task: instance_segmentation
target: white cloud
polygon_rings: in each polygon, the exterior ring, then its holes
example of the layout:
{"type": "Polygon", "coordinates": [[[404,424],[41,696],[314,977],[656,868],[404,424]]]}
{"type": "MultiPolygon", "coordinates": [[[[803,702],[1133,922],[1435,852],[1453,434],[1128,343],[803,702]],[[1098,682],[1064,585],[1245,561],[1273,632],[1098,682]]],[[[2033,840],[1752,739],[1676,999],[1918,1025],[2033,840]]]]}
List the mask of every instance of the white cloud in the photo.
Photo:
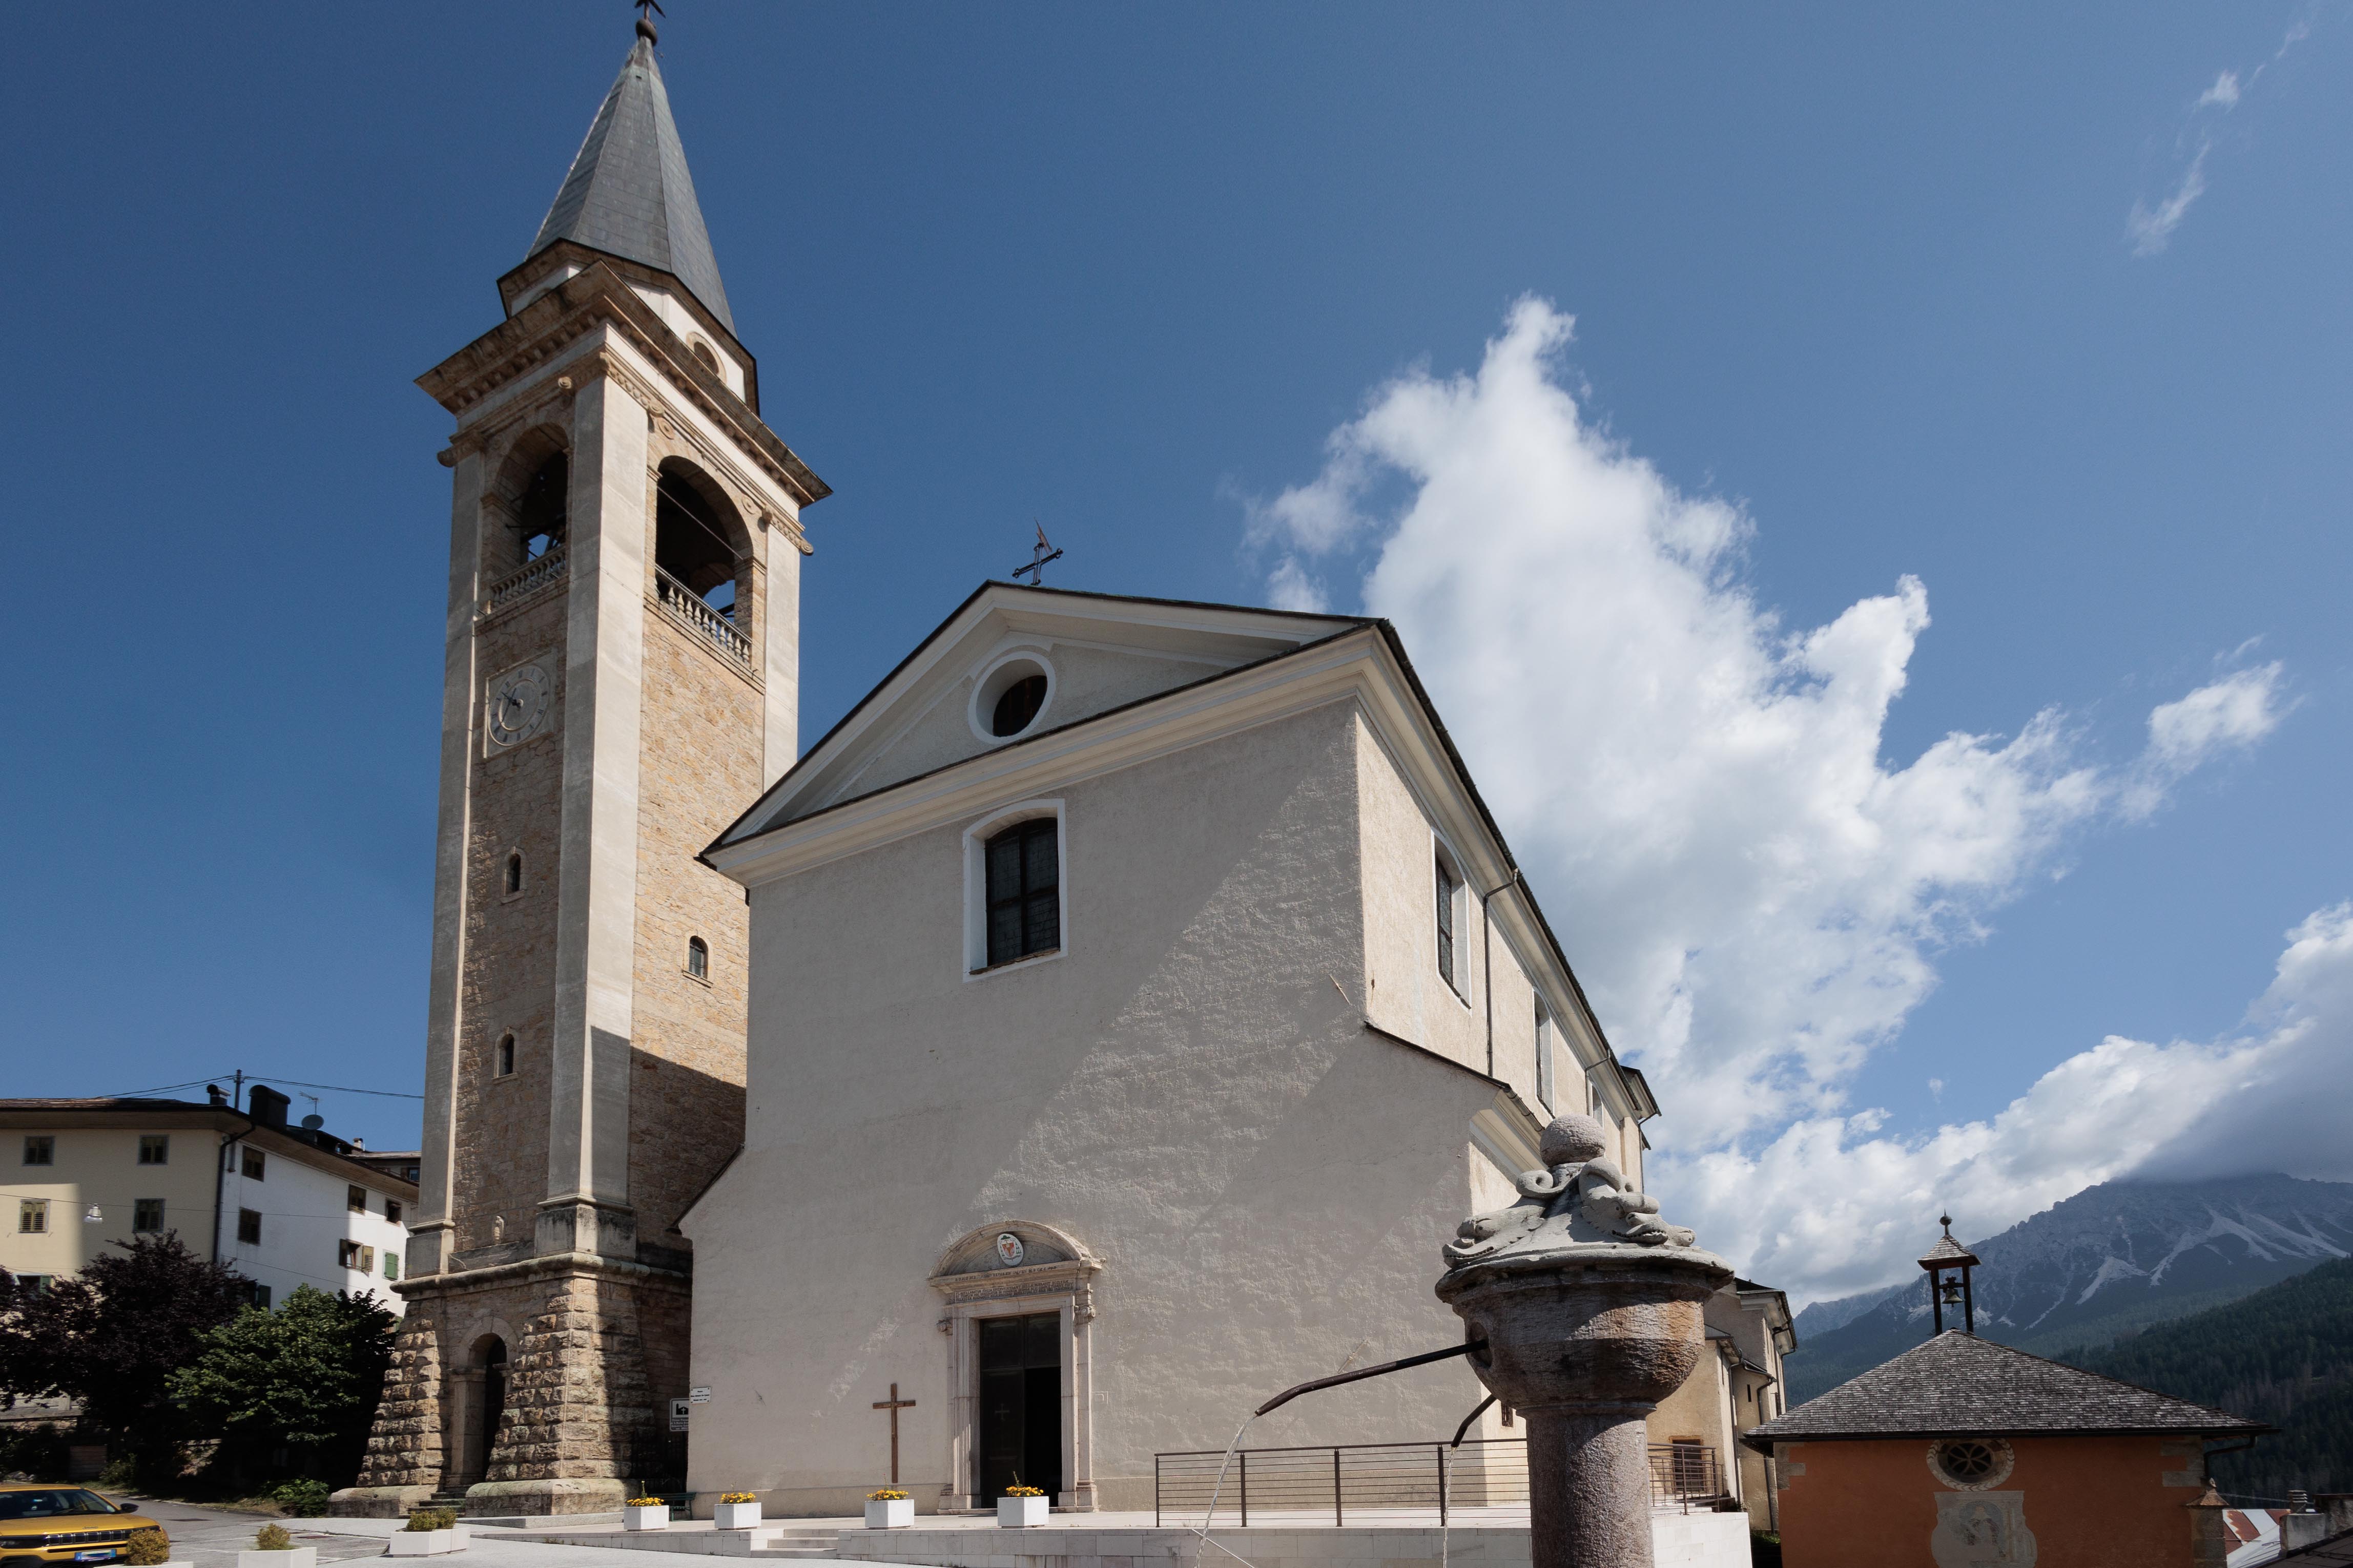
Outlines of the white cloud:
{"type": "Polygon", "coordinates": [[[2153,209],[2137,200],[2126,223],[2135,255],[2146,257],[2163,252],[2191,206],[2205,193],[2204,164],[2211,150],[2211,141],[2201,140],[2197,152],[2169,195],[2153,209]]]}
{"type": "Polygon", "coordinates": [[[2247,1029],[2220,1042],[2159,1045],[2115,1037],[2059,1064],[1991,1120],[1944,1126],[1922,1139],[1883,1138],[1866,1119],[1810,1118],[1795,1122],[1757,1150],[1721,1149],[1683,1163],[1677,1172],[1676,1209],[1709,1240],[1740,1257],[1752,1275],[1788,1283],[1803,1296],[1836,1295],[1887,1283],[1887,1264],[1920,1245],[1922,1216],[1948,1205],[1968,1237],[1992,1234],[2096,1182],[2134,1174],[2168,1180],[2277,1169],[2287,1161],[2304,1176],[2353,1180],[2353,1140],[2345,1136],[2345,1074],[2353,1062],[2353,904],[2316,911],[2288,934],[2274,983],[2250,1012],[2247,1029]]]}
{"type": "MultiPolygon", "coordinates": [[[[1400,375],[1332,438],[1319,476],[1250,511],[1252,542],[1278,553],[1270,586],[1289,603],[1322,602],[1314,563],[1335,575],[1364,561],[1364,608],[1395,621],[1622,1051],[1639,1058],[1669,1099],[1675,1147],[1710,1152],[1656,1169],[1714,1245],[1781,1260],[1780,1280],[1798,1289],[1873,1266],[1882,1249],[1862,1240],[1799,1267],[1772,1239],[1810,1210],[1777,1195],[1795,1160],[1826,1157],[1818,1183],[1918,1219],[1895,1201],[1897,1171],[1953,1163],[1990,1135],[1947,1128],[1915,1154],[1846,1110],[1846,1088],[1872,1049],[1893,1037],[1934,984],[1939,948],[1981,936],[1988,914],[2050,867],[2072,833],[2098,819],[2147,816],[2188,769],[2258,740],[2278,721],[2278,666],[2232,672],[2150,714],[2147,746],[2135,762],[2102,767],[2057,711],[2028,715],[2012,736],[1950,734],[1901,765],[1883,758],[1883,727],[1929,617],[1926,588],[1909,577],[1816,627],[1790,628],[1755,600],[1739,570],[1753,525],[1736,506],[1680,492],[1648,463],[1593,428],[1552,371],[1572,322],[1533,299],[1518,304],[1474,376],[1400,375]],[[1767,1179],[1722,1205],[1715,1194],[1761,1172],[1767,1179]],[[1395,486],[1402,501],[1377,510],[1367,498],[1395,486]]],[[[2057,1190],[2098,1160],[2071,1152],[2033,1191],[2057,1190]]],[[[2055,1126],[2041,1109],[2019,1127],[2055,1126]]]]}
{"type": "Polygon", "coordinates": [[[2164,252],[2182,221],[2207,189],[2206,164],[2215,146],[2214,119],[2204,117],[2209,110],[2228,116],[2257,85],[2266,72],[2312,33],[2309,19],[2299,19],[2289,26],[2273,55],[2243,78],[2235,70],[2225,68],[2190,105],[2187,122],[2176,143],[2177,153],[2192,148],[2168,195],[2154,205],[2137,198],[2127,217],[2126,237],[2135,255],[2146,258],[2164,252]]]}

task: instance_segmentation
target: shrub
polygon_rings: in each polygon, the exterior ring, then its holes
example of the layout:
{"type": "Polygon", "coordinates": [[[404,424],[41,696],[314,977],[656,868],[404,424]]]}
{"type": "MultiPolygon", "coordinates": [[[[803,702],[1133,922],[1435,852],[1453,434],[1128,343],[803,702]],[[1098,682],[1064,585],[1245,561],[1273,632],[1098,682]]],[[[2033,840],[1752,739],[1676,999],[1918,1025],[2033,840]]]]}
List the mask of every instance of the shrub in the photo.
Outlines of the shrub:
{"type": "Polygon", "coordinates": [[[111,1458],[103,1468],[97,1483],[102,1489],[120,1490],[131,1489],[134,1485],[135,1465],[128,1456],[111,1458]]]}
{"type": "Polygon", "coordinates": [[[160,1529],[142,1529],[132,1531],[129,1536],[121,1561],[136,1568],[152,1568],[169,1561],[170,1549],[167,1532],[160,1529]]]}
{"type": "Polygon", "coordinates": [[[290,1532],[281,1525],[272,1523],[264,1526],[257,1531],[254,1549],[260,1551],[291,1551],[293,1543],[290,1532]]]}
{"type": "Polygon", "coordinates": [[[455,1528],[457,1521],[456,1510],[449,1508],[429,1508],[414,1510],[410,1513],[406,1530],[411,1532],[427,1532],[455,1528]]]}
{"type": "Polygon", "coordinates": [[[295,1517],[313,1518],[324,1516],[328,1504],[330,1489],[323,1481],[308,1479],[298,1479],[280,1483],[272,1488],[269,1495],[295,1517]]]}

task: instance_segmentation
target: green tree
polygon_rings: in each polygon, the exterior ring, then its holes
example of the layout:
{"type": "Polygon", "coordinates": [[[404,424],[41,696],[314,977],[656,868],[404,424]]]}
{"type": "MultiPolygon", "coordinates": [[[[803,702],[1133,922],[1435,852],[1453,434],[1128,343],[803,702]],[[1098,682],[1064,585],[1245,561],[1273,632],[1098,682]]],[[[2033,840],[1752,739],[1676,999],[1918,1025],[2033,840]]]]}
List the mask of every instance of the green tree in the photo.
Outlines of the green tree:
{"type": "Polygon", "coordinates": [[[295,1473],[347,1486],[355,1476],[382,1390],[397,1319],[371,1294],[326,1293],[307,1285],[299,1287],[273,1311],[247,1311],[206,1333],[196,1356],[171,1378],[171,1394],[191,1418],[222,1436],[221,1462],[244,1478],[264,1468],[273,1450],[286,1448],[295,1473]]]}
{"type": "Polygon", "coordinates": [[[62,1279],[37,1295],[11,1285],[0,1305],[0,1394],[12,1398],[61,1395],[79,1401],[88,1422],[100,1429],[157,1485],[178,1473],[178,1443],[185,1432],[167,1386],[171,1373],[194,1359],[203,1334],[237,1314],[247,1299],[248,1284],[237,1272],[192,1253],[173,1232],[136,1237],[91,1259],[79,1275],[62,1279]]]}

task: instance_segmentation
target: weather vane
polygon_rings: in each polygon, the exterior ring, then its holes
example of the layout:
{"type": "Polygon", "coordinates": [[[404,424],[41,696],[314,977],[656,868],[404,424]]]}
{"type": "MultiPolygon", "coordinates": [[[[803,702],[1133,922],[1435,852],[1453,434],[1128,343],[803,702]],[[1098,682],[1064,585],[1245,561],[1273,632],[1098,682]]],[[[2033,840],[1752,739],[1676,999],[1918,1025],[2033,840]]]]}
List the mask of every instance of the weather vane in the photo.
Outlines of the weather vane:
{"type": "Polygon", "coordinates": [[[1011,575],[1018,580],[1028,574],[1033,586],[1042,586],[1043,566],[1063,555],[1060,549],[1051,546],[1039,522],[1037,526],[1037,534],[1032,563],[1013,570],[1011,575]]]}
{"type": "Polygon", "coordinates": [[[658,0],[633,0],[633,6],[640,12],[636,29],[651,42],[659,40],[651,17],[655,16],[667,16],[658,0]]]}

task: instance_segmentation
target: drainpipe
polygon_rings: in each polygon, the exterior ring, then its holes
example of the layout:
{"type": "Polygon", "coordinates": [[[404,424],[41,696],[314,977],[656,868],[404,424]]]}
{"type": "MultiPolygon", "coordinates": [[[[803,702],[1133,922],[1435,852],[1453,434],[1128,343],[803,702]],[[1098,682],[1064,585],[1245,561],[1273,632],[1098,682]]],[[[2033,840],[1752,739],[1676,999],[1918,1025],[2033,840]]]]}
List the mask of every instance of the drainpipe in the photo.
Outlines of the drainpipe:
{"type": "Polygon", "coordinates": [[[1521,880],[1521,872],[1514,867],[1509,877],[1482,897],[1482,988],[1484,995],[1486,1046],[1486,1076],[1493,1079],[1496,1075],[1492,981],[1492,953],[1493,928],[1488,908],[1491,899],[1521,880]]]}

